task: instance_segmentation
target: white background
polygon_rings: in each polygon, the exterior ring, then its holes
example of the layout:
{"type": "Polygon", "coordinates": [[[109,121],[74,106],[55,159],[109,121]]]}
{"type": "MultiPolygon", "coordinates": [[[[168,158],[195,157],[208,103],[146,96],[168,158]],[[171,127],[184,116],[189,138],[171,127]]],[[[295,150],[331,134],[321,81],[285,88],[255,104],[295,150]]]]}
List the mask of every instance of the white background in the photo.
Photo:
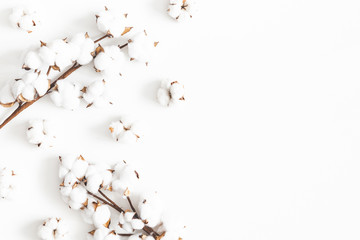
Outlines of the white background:
{"type": "MultiPolygon", "coordinates": [[[[57,190],[59,182],[57,176],[58,156],[65,153],[81,153],[90,161],[106,161],[110,163],[124,159],[138,165],[146,183],[161,193],[166,206],[178,216],[184,216],[189,230],[189,239],[285,239],[348,239],[359,239],[360,209],[360,152],[358,146],[360,142],[360,2],[353,0],[308,0],[200,1],[200,11],[190,23],[178,24],[166,15],[167,0],[137,0],[107,1],[71,0],[51,1],[37,0],[27,1],[3,1],[0,5],[0,83],[17,76],[22,63],[21,55],[26,49],[38,46],[39,40],[48,41],[85,31],[95,38],[101,35],[96,29],[94,13],[106,6],[126,12],[137,22],[144,25],[160,42],[157,56],[149,67],[133,62],[124,66],[123,79],[111,83],[115,106],[105,109],[83,109],[71,112],[54,107],[48,98],[41,100],[23,113],[0,132],[0,163],[16,170],[18,174],[18,197],[12,201],[0,201],[0,239],[36,239],[36,229],[43,219],[50,216],[60,216],[69,222],[74,239],[85,239],[85,232],[91,229],[81,219],[79,213],[71,210],[63,203],[57,190]],[[124,114],[132,116],[146,125],[143,142],[135,145],[123,145],[113,142],[107,129],[109,123],[124,114]],[[51,149],[41,149],[26,143],[25,132],[27,121],[34,118],[48,118],[58,123],[58,145],[51,149]],[[30,35],[11,28],[7,20],[11,7],[31,2],[42,14],[44,19],[42,29],[30,35]],[[187,90],[186,104],[176,109],[163,108],[156,103],[156,91],[160,80],[167,77],[184,82],[187,90]]],[[[89,81],[100,77],[91,71],[91,66],[80,70],[70,77],[70,81],[89,81]]]]}

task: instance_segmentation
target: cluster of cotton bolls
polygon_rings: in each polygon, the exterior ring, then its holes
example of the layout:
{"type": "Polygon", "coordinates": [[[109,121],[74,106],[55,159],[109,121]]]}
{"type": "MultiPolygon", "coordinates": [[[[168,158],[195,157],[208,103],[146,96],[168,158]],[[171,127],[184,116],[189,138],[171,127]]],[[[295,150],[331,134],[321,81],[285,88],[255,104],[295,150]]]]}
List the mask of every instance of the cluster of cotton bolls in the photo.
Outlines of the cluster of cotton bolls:
{"type": "Polygon", "coordinates": [[[29,123],[26,133],[29,143],[37,145],[39,147],[52,147],[56,138],[55,133],[55,129],[56,129],[52,121],[40,119],[36,119],[34,120],[30,120],[29,123]]]}
{"type": "Polygon", "coordinates": [[[166,240],[177,240],[183,237],[184,227],[165,215],[161,202],[157,193],[146,194],[140,197],[136,205],[138,210],[136,211],[130,199],[133,195],[133,192],[139,193],[139,174],[132,166],[123,161],[118,162],[113,168],[103,163],[97,164],[90,164],[81,156],[70,156],[60,157],[60,164],[59,175],[62,180],[60,187],[63,198],[72,209],[77,210],[81,210],[81,215],[86,223],[93,225],[94,230],[88,233],[88,240],[117,240],[124,239],[133,240],[141,238],[147,240],[163,239],[166,240]],[[129,201],[132,210],[128,210],[117,205],[115,201],[111,200],[107,193],[111,193],[115,197],[119,195],[123,198],[129,201]],[[116,209],[113,211],[109,210],[112,208],[116,209]]]}
{"type": "Polygon", "coordinates": [[[141,137],[139,124],[135,122],[133,122],[129,119],[123,116],[120,120],[111,122],[109,129],[112,136],[115,141],[123,143],[136,143],[140,138],[141,137]]]}
{"type": "Polygon", "coordinates": [[[180,22],[192,18],[194,13],[197,11],[197,5],[195,0],[170,0],[170,2],[168,10],[168,14],[173,18],[180,22]]]}
{"type": "Polygon", "coordinates": [[[166,80],[162,81],[162,82],[157,94],[157,97],[160,104],[164,106],[168,106],[175,105],[185,100],[185,96],[184,86],[177,81],[166,80]]]}
{"type": "Polygon", "coordinates": [[[39,26],[40,22],[37,12],[34,9],[30,8],[13,8],[12,13],[9,18],[13,26],[18,27],[18,28],[27,32],[30,33],[32,32],[39,26]]]}
{"type": "Polygon", "coordinates": [[[64,240],[69,239],[68,234],[69,233],[68,226],[64,221],[59,218],[49,218],[44,221],[44,222],[39,228],[38,232],[38,236],[43,240],[64,240]]]}
{"type": "Polygon", "coordinates": [[[25,56],[23,68],[26,70],[33,70],[38,71],[47,72],[50,66],[53,70],[62,71],[67,67],[71,65],[75,62],[81,65],[85,65],[89,63],[93,60],[93,56],[95,48],[95,42],[91,39],[87,33],[79,33],[73,36],[69,41],[67,38],[63,39],[58,39],[48,43],[41,42],[41,45],[39,49],[35,51],[29,51],[25,56]]]}
{"type": "Polygon", "coordinates": [[[3,199],[10,198],[12,196],[15,183],[14,179],[15,177],[15,172],[7,168],[3,168],[1,169],[0,170],[0,198],[5,198],[3,199]]]}

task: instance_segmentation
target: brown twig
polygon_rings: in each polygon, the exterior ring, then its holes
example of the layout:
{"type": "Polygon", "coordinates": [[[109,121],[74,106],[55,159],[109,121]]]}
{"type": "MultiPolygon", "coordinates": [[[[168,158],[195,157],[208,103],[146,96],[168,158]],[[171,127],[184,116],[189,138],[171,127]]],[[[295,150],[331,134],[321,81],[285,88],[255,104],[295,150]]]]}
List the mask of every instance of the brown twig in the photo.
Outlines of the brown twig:
{"type": "MultiPolygon", "coordinates": [[[[43,97],[49,94],[54,88],[59,80],[62,80],[66,78],[82,66],[82,65],[75,63],[74,65],[59,77],[52,83],[51,83],[50,87],[46,93],[42,96],[37,97],[37,98],[32,101],[23,103],[19,103],[19,106],[12,112],[10,116],[9,116],[1,123],[0,128],[1,129],[5,126],[12,120],[29,107],[34,103],[41,99],[43,97]]],[[[99,42],[104,39],[107,38],[112,37],[108,34],[107,34],[94,41],[95,43],[99,42]]],[[[50,69],[50,67],[48,72],[49,74],[50,69]]]]}
{"type": "Polygon", "coordinates": [[[120,45],[117,46],[121,49],[126,47],[127,45],[128,47],[128,43],[124,43],[126,44],[120,45]]]}
{"type": "Polygon", "coordinates": [[[103,197],[107,199],[107,201],[108,201],[116,207],[117,207],[119,212],[126,212],[114,202],[108,197],[100,190],[99,191],[99,192],[103,197]]]}
{"type": "Polygon", "coordinates": [[[133,212],[135,212],[135,215],[138,216],[137,212],[134,206],[133,205],[131,200],[129,196],[127,196],[127,200],[133,212]]]}

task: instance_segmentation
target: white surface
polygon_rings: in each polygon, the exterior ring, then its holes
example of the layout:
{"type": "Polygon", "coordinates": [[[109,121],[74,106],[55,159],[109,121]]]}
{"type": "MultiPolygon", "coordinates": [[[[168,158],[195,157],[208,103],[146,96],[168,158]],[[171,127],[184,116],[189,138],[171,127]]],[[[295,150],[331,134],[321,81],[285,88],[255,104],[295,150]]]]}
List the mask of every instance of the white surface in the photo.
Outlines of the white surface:
{"type": "MultiPolygon", "coordinates": [[[[113,162],[122,159],[137,163],[149,184],[161,192],[167,205],[185,216],[191,239],[315,239],[359,239],[360,209],[359,175],[360,111],[360,1],[311,0],[200,1],[200,11],[190,24],[178,24],[166,15],[167,0],[109,1],[70,0],[54,1],[23,1],[34,2],[46,20],[40,30],[30,35],[10,28],[7,19],[11,7],[22,1],[3,1],[0,6],[0,29],[1,33],[0,66],[1,82],[16,75],[16,71],[21,66],[20,55],[23,50],[38,43],[70,35],[80,31],[88,31],[91,36],[101,36],[95,26],[93,13],[106,5],[120,7],[125,4],[128,14],[139,23],[146,23],[147,27],[160,41],[157,59],[147,68],[137,63],[129,63],[123,73],[125,79],[114,83],[114,106],[105,110],[87,109],[70,112],[54,107],[48,98],[34,105],[0,132],[1,164],[15,169],[19,176],[18,198],[13,201],[0,201],[0,239],[36,239],[36,227],[43,219],[50,216],[60,216],[71,223],[73,236],[77,239],[85,239],[84,234],[89,229],[77,213],[68,209],[57,191],[57,156],[66,152],[82,153],[88,160],[113,162]],[[59,123],[58,146],[49,150],[39,149],[26,142],[25,131],[27,120],[40,117],[55,120],[59,123]],[[146,125],[145,139],[142,143],[130,146],[114,143],[108,131],[108,124],[122,114],[134,116],[146,125]],[[155,103],[156,90],[162,78],[168,76],[181,80],[187,88],[187,103],[178,109],[166,109],[155,103]]],[[[82,81],[95,76],[90,67],[79,70],[69,79],[82,81]]]]}

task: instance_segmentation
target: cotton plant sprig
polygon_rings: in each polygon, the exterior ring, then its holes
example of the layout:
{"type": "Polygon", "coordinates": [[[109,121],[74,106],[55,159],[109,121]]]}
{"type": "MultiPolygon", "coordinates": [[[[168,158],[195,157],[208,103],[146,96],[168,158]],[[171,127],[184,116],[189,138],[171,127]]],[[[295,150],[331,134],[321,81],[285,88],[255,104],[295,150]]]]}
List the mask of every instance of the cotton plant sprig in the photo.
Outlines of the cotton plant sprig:
{"type": "Polygon", "coordinates": [[[137,240],[141,239],[150,240],[181,240],[184,228],[172,221],[168,221],[162,207],[162,205],[156,193],[149,194],[145,194],[140,198],[138,202],[133,202],[134,192],[139,191],[141,184],[139,173],[130,165],[123,161],[118,162],[115,166],[112,167],[105,164],[92,164],[88,162],[81,156],[70,156],[60,157],[60,163],[59,176],[61,180],[60,189],[62,197],[72,210],[79,210],[85,222],[92,225],[95,229],[88,233],[88,239],[99,240],[137,240]],[[126,206],[120,206],[115,199],[116,196],[123,198],[127,201],[126,206]]]}
{"type": "Polygon", "coordinates": [[[91,39],[87,33],[79,33],[71,38],[59,39],[53,41],[49,43],[41,42],[40,47],[36,50],[29,51],[26,55],[22,67],[26,72],[22,77],[8,82],[0,89],[0,105],[7,108],[11,107],[18,103],[18,107],[0,124],[0,130],[23,111],[45,96],[51,94],[51,98],[56,106],[61,106],[67,109],[74,110],[79,106],[81,98],[86,101],[88,107],[93,106],[102,106],[109,101],[104,86],[97,81],[82,89],[76,84],[61,81],[68,77],[78,69],[93,62],[95,71],[100,73],[105,82],[111,79],[115,76],[120,76],[124,61],[127,58],[122,49],[128,46],[128,51],[129,59],[141,61],[148,64],[154,49],[158,43],[154,41],[148,35],[145,30],[126,38],[133,29],[126,23],[127,14],[117,14],[107,8],[96,15],[96,23],[99,30],[106,34],[96,40],[91,39]],[[99,45],[101,41],[107,38],[116,38],[123,37],[129,41],[122,45],[105,46],[99,45]],[[61,74],[57,78],[52,76],[58,72],[61,74]]]}

